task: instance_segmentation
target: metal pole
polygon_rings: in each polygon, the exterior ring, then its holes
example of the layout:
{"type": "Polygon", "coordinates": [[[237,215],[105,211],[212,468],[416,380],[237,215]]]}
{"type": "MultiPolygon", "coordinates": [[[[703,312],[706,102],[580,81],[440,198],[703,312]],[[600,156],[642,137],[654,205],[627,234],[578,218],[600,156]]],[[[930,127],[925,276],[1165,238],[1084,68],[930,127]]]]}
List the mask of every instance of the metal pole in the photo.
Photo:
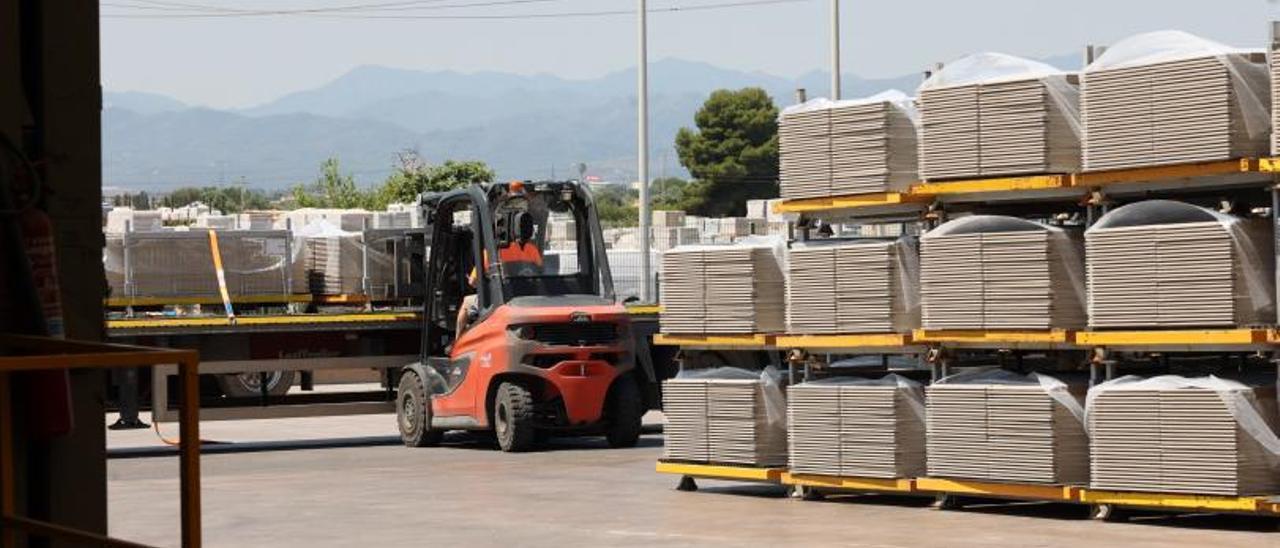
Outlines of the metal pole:
{"type": "Polygon", "coordinates": [[[648,156],[649,137],[648,132],[648,94],[647,71],[647,9],[646,0],[638,0],[638,120],[638,151],[639,205],[640,255],[642,276],[641,300],[646,303],[654,302],[652,291],[652,275],[650,262],[650,228],[651,218],[649,197],[648,156]]]}
{"type": "Polygon", "coordinates": [[[831,100],[838,100],[841,98],[840,47],[839,0],[831,0],[831,86],[831,100]]]}

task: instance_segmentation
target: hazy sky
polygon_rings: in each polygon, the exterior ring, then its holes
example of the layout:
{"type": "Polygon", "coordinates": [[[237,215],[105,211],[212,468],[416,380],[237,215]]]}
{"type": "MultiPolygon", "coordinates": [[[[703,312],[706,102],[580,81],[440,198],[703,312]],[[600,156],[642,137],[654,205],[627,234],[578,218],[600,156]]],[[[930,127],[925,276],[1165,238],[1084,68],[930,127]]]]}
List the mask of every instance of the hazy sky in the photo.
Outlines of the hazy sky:
{"type": "MultiPolygon", "coordinates": [[[[635,65],[635,16],[489,20],[375,20],[291,15],[254,18],[232,17],[124,19],[103,17],[102,26],[102,71],[106,89],[160,92],[191,103],[216,107],[241,107],[264,102],[288,92],[318,86],[362,63],[430,70],[544,72],[574,78],[590,77],[635,65]]],[[[1086,43],[1105,44],[1138,32],[1175,27],[1240,47],[1265,47],[1269,19],[1280,17],[1274,0],[842,0],[843,70],[866,76],[893,76],[917,71],[929,64],[975,51],[992,50],[1034,57],[1076,52],[1086,43]]],[[[828,0],[810,0],[797,3],[656,14],[650,16],[650,55],[703,61],[729,68],[791,76],[828,66],[828,0]]],[[[417,3],[401,1],[378,15],[535,14],[635,8],[636,0],[425,0],[417,3]]],[[[102,14],[178,14],[176,3],[232,8],[277,9],[385,4],[395,0],[102,0],[102,14]]],[[[649,0],[651,9],[719,3],[727,0],[649,0]]]]}

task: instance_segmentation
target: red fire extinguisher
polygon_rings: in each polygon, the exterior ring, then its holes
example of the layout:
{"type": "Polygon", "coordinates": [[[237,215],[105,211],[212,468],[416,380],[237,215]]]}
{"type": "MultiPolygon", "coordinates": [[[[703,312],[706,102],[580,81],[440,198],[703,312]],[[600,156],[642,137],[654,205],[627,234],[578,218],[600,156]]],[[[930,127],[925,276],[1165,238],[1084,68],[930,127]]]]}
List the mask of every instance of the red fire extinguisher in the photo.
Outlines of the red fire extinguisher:
{"type": "MultiPolygon", "coordinates": [[[[6,233],[0,259],[8,263],[8,272],[0,268],[0,303],[4,313],[15,320],[13,328],[20,333],[58,337],[64,336],[63,318],[57,272],[53,226],[49,216],[33,203],[34,199],[20,200],[19,195],[35,196],[38,191],[37,175],[18,148],[6,139],[1,139],[4,148],[19,160],[27,178],[21,179],[12,171],[0,167],[0,213],[4,218],[0,230],[6,233]]],[[[74,426],[68,370],[30,372],[16,377],[13,389],[21,392],[29,420],[28,433],[35,438],[51,438],[67,434],[74,426]]]]}

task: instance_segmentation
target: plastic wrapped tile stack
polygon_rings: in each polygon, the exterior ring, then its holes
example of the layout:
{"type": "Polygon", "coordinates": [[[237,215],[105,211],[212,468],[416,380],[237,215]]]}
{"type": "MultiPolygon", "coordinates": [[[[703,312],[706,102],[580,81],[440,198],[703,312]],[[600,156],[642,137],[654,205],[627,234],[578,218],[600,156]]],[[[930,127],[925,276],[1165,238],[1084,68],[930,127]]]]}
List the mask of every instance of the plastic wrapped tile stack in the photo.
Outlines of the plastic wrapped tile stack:
{"type": "Polygon", "coordinates": [[[686,216],[684,211],[670,210],[656,210],[652,212],[652,226],[657,227],[680,227],[684,226],[686,216]]]}
{"type": "Polygon", "coordinates": [[[899,375],[889,375],[881,379],[837,378],[815,381],[789,387],[787,400],[788,412],[789,468],[792,473],[856,477],[891,478],[917,477],[924,474],[926,466],[925,447],[926,417],[923,386],[899,375]]]}
{"type": "Polygon", "coordinates": [[[1096,328],[1205,327],[1242,326],[1275,322],[1275,292],[1273,246],[1269,223],[1262,219],[1248,220],[1180,202],[1152,200],[1119,207],[1101,218],[1086,232],[1090,327],[1096,328]]]}
{"type": "Polygon", "coordinates": [[[797,334],[835,334],[904,332],[919,326],[918,267],[917,241],[909,237],[893,241],[849,241],[817,242],[795,246],[789,251],[787,297],[787,332],[797,334]]]}
{"type": "Polygon", "coordinates": [[[1091,438],[1091,488],[1234,496],[1273,494],[1280,488],[1280,478],[1271,466],[1280,458],[1280,441],[1275,434],[1275,385],[1269,379],[1253,385],[1214,377],[1187,378],[1178,376],[1164,376],[1145,379],[1128,375],[1096,386],[1089,391],[1087,416],[1091,438]]]}
{"type": "Polygon", "coordinates": [[[919,95],[921,127],[920,168],[923,179],[934,180],[1039,173],[1075,172],[1080,164],[1080,145],[1078,75],[1064,72],[1046,64],[998,53],[978,53],[957,60],[931,76],[920,86],[919,95]]]}
{"type": "Polygon", "coordinates": [[[790,199],[905,190],[917,177],[916,144],[916,114],[912,99],[899,91],[892,90],[867,98],[832,102],[825,99],[817,99],[785,109],[779,119],[780,154],[782,198],[790,199]]]}
{"type": "MultiPolygon", "coordinates": [[[[1272,106],[1280,103],[1280,50],[1275,49],[1274,43],[1269,56],[1270,82],[1270,100],[1272,106]]],[[[1271,111],[1271,155],[1280,155],[1280,132],[1275,131],[1275,127],[1280,127],[1280,113],[1273,108],[1271,111]]]]}
{"type": "Polygon", "coordinates": [[[663,430],[666,438],[664,457],[672,460],[753,466],[781,466],[787,459],[786,398],[779,373],[770,367],[761,372],[732,368],[684,371],[675,378],[665,381],[663,388],[663,406],[668,421],[663,430]]]}
{"type": "MultiPolygon", "coordinates": [[[[208,231],[203,229],[119,234],[107,234],[104,252],[104,265],[112,297],[185,298],[218,298],[220,294],[208,231]],[[126,244],[128,248],[128,263],[126,267],[126,244]]],[[[218,231],[218,243],[228,292],[232,298],[255,295],[285,295],[289,290],[286,286],[286,272],[289,262],[286,252],[287,233],[280,231],[218,231]]]]}
{"type": "Polygon", "coordinates": [[[681,246],[663,254],[661,280],[661,301],[663,305],[660,322],[662,332],[672,334],[716,334],[774,333],[783,331],[785,312],[784,298],[785,288],[782,259],[785,249],[784,241],[776,238],[758,238],[737,245],[719,246],[681,246]]]}
{"type": "Polygon", "coordinates": [[[356,295],[362,293],[362,272],[363,262],[361,246],[361,233],[344,230],[320,216],[315,221],[300,228],[294,226],[293,289],[294,293],[309,293],[315,295],[356,295]]]}
{"type": "Polygon", "coordinates": [[[148,232],[162,230],[162,215],[160,211],[144,210],[136,210],[129,208],[115,208],[107,213],[106,224],[104,231],[111,234],[119,234],[127,231],[138,232],[148,232]]]}
{"type": "Polygon", "coordinates": [[[952,220],[925,234],[921,239],[921,275],[922,326],[927,329],[1066,329],[1082,327],[1085,323],[1085,293],[1084,260],[1078,231],[1049,226],[1013,217],[976,215],[952,220]]]}
{"type": "Polygon", "coordinates": [[[1230,47],[1179,31],[1162,31],[1133,36],[1114,45],[1086,68],[1083,75],[1082,100],[1084,135],[1084,166],[1087,171],[1233,159],[1266,154],[1269,147],[1271,92],[1264,51],[1230,47]]]}
{"type": "Polygon", "coordinates": [[[1081,399],[1084,393],[1083,385],[1068,385],[1055,378],[1035,373],[1025,376],[1001,370],[965,373],[943,379],[927,388],[928,425],[927,430],[928,476],[991,481],[1049,484],[1084,484],[1089,478],[1088,439],[1083,425],[1084,415],[1081,399]]]}

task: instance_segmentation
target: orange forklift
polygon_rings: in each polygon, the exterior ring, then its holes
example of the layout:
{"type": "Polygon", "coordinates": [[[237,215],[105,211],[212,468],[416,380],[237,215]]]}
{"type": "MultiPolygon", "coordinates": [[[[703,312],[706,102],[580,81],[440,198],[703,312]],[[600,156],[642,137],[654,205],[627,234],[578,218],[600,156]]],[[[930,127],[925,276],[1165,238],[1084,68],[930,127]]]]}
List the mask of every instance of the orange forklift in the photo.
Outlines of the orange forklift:
{"type": "Polygon", "coordinates": [[[421,360],[402,369],[398,385],[397,418],[403,443],[412,447],[435,446],[449,430],[493,431],[503,452],[527,451],[550,435],[603,435],[612,447],[633,447],[639,438],[645,405],[634,375],[635,355],[631,323],[624,305],[617,302],[598,219],[589,190],[577,181],[480,184],[448,192],[425,195],[420,202],[430,244],[426,255],[424,320],[421,360]],[[576,245],[564,250],[548,250],[548,232],[553,218],[571,230],[576,245]]]}

